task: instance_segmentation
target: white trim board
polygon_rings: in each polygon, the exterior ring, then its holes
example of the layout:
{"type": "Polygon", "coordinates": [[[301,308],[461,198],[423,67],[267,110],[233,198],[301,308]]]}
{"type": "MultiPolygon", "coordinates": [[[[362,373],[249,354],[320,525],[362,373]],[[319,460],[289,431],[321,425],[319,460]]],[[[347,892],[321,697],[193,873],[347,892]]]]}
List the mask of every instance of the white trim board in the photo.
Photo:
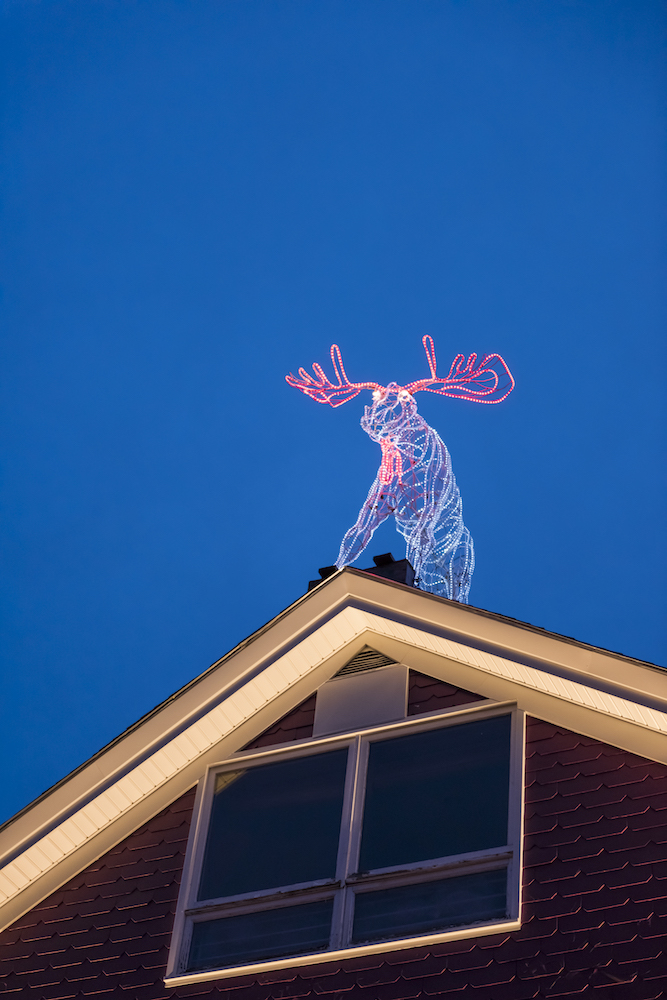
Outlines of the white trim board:
{"type": "Polygon", "coordinates": [[[149,819],[199,780],[209,764],[229,756],[319,687],[366,644],[407,665],[498,701],[513,700],[526,713],[667,764],[667,714],[632,700],[602,692],[594,683],[570,680],[536,667],[531,667],[393,620],[390,608],[383,614],[345,606],[284,652],[157,749],[148,753],[116,780],[58,822],[0,869],[0,926],[6,926],[149,819]]]}

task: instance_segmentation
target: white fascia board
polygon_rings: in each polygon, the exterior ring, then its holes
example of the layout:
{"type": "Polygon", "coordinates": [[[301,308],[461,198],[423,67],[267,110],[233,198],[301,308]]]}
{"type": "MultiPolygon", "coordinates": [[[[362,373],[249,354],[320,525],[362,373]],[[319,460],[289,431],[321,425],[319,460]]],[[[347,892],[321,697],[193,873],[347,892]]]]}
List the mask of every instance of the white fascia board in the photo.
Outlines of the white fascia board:
{"type": "MultiPolygon", "coordinates": [[[[305,596],[220,659],[193,681],[163,703],[83,765],[10,820],[0,831],[0,867],[27,844],[119,779],[196,721],[201,720],[212,738],[215,734],[214,717],[208,718],[210,709],[222,703],[230,693],[240,688],[251,678],[261,674],[265,666],[273,662],[286,650],[297,646],[303,637],[313,632],[319,624],[336,614],[344,600],[344,596],[337,587],[335,591],[322,589],[305,596]]],[[[296,651],[294,666],[284,665],[286,679],[298,680],[309,661],[296,651]]],[[[219,727],[218,740],[222,733],[219,727]]]]}
{"type": "MultiPolygon", "coordinates": [[[[546,663],[545,644],[550,648],[558,641],[416,591],[345,570],[313,592],[313,600],[303,600],[206,674],[201,679],[109,750],[110,759],[92,761],[87,792],[71,787],[67,807],[67,782],[53,799],[50,824],[44,814],[47,801],[39,803],[42,814],[29,823],[30,811],[22,817],[25,845],[10,853],[18,831],[11,826],[0,835],[0,847],[8,860],[0,870],[0,926],[5,926],[119,842],[198,781],[208,765],[234,753],[309,695],[367,644],[415,668],[497,700],[516,700],[521,708],[548,721],[618,745],[641,755],[667,762],[667,712],[600,689],[600,675],[607,685],[624,666],[625,692],[648,687],[642,670],[663,682],[661,672],[617,656],[584,648],[587,670],[579,663],[568,668],[579,680],[477,648],[476,643],[499,646],[510,638],[524,660],[530,655],[546,663]],[[458,641],[434,633],[435,626],[466,639],[458,641]],[[405,622],[409,619],[423,622],[425,629],[405,622]]],[[[574,662],[580,650],[564,639],[558,656],[567,667],[567,651],[575,648],[574,662]]]]}
{"type": "Polygon", "coordinates": [[[6,862],[0,870],[0,928],[6,926],[141,825],[198,781],[210,764],[237,751],[307,697],[363,647],[363,640],[353,641],[365,631],[358,612],[349,608],[325,622],[320,628],[223,697],[215,705],[79,807],[73,806],[71,812],[6,862]]]}
{"type": "Polygon", "coordinates": [[[353,577],[347,589],[364,602],[365,607],[385,616],[395,614],[397,619],[411,625],[415,624],[459,642],[494,652],[501,656],[599,687],[667,712],[667,669],[572,639],[487,611],[448,600],[385,580],[380,587],[368,575],[348,568],[340,575],[353,577]]]}

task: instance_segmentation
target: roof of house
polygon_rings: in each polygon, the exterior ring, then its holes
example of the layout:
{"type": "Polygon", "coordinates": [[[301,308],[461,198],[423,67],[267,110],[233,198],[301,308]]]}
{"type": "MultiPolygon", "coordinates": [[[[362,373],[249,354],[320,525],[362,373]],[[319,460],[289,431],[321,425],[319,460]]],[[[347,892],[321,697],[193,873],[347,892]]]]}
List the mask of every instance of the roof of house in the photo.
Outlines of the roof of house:
{"type": "Polygon", "coordinates": [[[207,767],[242,748],[306,699],[366,646],[419,671],[497,701],[513,702],[536,717],[655,760],[667,762],[667,673],[659,667],[582,643],[488,612],[449,601],[349,567],[329,577],[143,718],[0,828],[0,926],[6,926],[194,786],[207,767]]]}

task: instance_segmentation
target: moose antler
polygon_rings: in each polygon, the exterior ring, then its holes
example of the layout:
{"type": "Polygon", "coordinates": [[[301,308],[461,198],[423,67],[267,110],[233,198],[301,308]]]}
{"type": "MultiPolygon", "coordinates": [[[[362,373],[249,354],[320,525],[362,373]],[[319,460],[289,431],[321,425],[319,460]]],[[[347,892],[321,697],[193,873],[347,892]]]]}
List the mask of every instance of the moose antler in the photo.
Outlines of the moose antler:
{"type": "Polygon", "coordinates": [[[477,354],[471,354],[466,364],[464,355],[460,354],[456,356],[446,377],[438,377],[436,373],[436,360],[434,342],[431,336],[427,335],[422,339],[432,377],[416,381],[403,387],[412,394],[425,390],[443,395],[466,399],[480,403],[495,404],[505,399],[514,388],[515,382],[504,359],[498,354],[485,355],[476,368],[477,354]],[[493,396],[497,398],[487,398],[493,396]]]}
{"type": "Polygon", "coordinates": [[[367,382],[353,383],[348,379],[343,365],[341,353],[338,345],[333,344],[330,353],[335,374],[338,380],[337,384],[331,382],[325,374],[321,366],[314,362],[312,366],[316,379],[303,368],[298,369],[299,378],[290,373],[285,380],[292,386],[297,388],[306,395],[320,403],[327,403],[334,407],[339,406],[356,396],[362,389],[382,389],[377,382],[367,382]]]}

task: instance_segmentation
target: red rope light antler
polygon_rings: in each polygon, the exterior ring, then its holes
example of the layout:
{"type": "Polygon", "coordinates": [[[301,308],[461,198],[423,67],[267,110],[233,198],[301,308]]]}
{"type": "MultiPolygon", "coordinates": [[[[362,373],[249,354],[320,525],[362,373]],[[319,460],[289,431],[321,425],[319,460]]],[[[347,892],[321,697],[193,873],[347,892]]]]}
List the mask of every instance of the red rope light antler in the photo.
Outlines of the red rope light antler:
{"type": "Polygon", "coordinates": [[[338,380],[337,384],[330,382],[319,363],[313,363],[312,367],[316,378],[311,375],[303,368],[298,369],[299,378],[290,373],[285,379],[288,383],[319,403],[327,403],[334,407],[339,406],[356,396],[362,389],[382,389],[377,382],[366,382],[352,383],[348,378],[343,365],[341,353],[338,345],[333,344],[330,353],[335,375],[338,380]]]}
{"type": "Polygon", "coordinates": [[[431,336],[427,335],[422,339],[432,377],[407,384],[404,388],[412,394],[421,391],[428,391],[444,395],[487,404],[495,404],[505,399],[514,388],[515,382],[504,359],[498,354],[485,355],[476,368],[477,354],[471,354],[466,364],[465,356],[461,354],[456,356],[446,377],[437,376],[434,342],[431,336]],[[497,398],[487,398],[495,394],[497,398]]]}

